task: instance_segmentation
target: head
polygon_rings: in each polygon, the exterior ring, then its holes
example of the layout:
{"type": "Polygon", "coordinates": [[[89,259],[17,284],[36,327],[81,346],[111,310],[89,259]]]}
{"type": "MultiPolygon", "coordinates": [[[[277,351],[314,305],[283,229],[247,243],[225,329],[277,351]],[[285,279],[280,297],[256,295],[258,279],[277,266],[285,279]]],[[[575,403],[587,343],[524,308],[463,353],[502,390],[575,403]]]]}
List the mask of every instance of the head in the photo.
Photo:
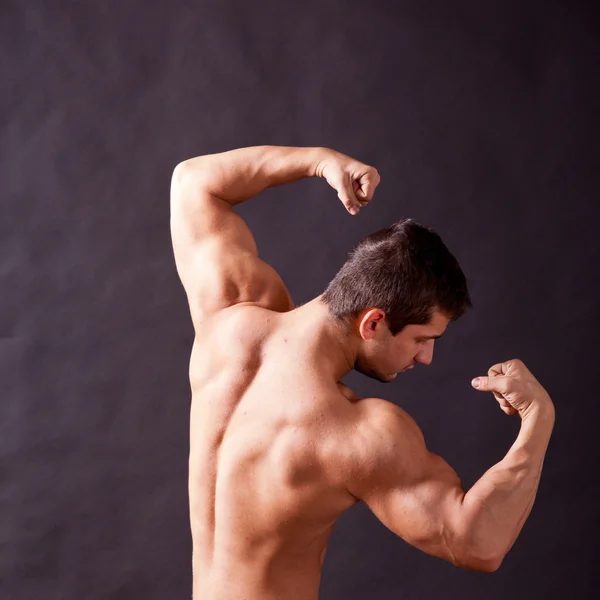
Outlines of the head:
{"type": "Polygon", "coordinates": [[[359,348],[354,368],[364,374],[383,382],[392,381],[399,372],[420,363],[428,365],[432,360],[435,340],[443,334],[449,322],[456,321],[472,305],[467,288],[466,279],[458,263],[436,232],[421,225],[412,219],[405,218],[362,239],[351,251],[347,260],[319,298],[326,305],[330,314],[345,333],[359,339],[359,348]]]}

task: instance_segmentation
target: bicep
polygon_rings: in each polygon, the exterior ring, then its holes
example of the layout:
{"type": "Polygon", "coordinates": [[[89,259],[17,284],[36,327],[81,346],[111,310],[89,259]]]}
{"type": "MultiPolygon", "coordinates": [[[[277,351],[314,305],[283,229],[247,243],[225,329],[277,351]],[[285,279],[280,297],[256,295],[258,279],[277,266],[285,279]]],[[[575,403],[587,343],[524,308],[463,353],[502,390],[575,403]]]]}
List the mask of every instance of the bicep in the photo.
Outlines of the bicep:
{"type": "Polygon", "coordinates": [[[459,477],[452,467],[440,456],[427,450],[421,430],[411,416],[392,404],[393,409],[388,409],[383,427],[375,425],[371,440],[365,443],[373,448],[371,464],[360,482],[358,496],[387,528],[407,542],[428,554],[438,557],[460,566],[465,566],[463,557],[468,556],[463,542],[466,538],[461,515],[462,500],[465,494],[459,477]]]}
{"type": "Polygon", "coordinates": [[[177,271],[187,294],[193,317],[202,317],[237,303],[251,302],[272,310],[289,310],[291,299],[283,281],[275,269],[259,258],[254,238],[244,219],[235,212],[229,203],[209,193],[191,175],[181,176],[175,170],[171,185],[170,216],[170,229],[177,271]]]}
{"type": "Polygon", "coordinates": [[[426,553],[443,559],[460,566],[466,550],[461,546],[466,538],[461,523],[461,506],[464,493],[459,477],[453,469],[439,455],[431,454],[421,461],[421,472],[417,475],[415,467],[412,480],[380,488],[368,496],[367,505],[383,524],[407,542],[426,553]]]}

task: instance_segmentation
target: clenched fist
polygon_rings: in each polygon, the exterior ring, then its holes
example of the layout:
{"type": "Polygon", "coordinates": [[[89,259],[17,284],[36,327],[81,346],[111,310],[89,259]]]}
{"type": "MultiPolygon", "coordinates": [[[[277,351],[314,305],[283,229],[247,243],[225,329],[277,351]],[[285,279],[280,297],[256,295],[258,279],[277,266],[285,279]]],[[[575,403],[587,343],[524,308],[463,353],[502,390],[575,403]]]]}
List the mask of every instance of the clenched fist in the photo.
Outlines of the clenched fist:
{"type": "Polygon", "coordinates": [[[324,154],[317,165],[315,175],[323,178],[338,192],[338,196],[350,214],[356,215],[362,207],[367,205],[372,199],[374,192],[380,181],[380,176],[375,168],[336,151],[326,148],[324,154]]]}
{"type": "Polygon", "coordinates": [[[506,414],[511,415],[517,411],[522,419],[533,409],[540,408],[554,410],[553,402],[546,391],[520,359],[514,359],[506,362],[496,364],[489,369],[487,377],[477,377],[472,382],[473,387],[481,391],[491,391],[502,409],[506,414]]]}

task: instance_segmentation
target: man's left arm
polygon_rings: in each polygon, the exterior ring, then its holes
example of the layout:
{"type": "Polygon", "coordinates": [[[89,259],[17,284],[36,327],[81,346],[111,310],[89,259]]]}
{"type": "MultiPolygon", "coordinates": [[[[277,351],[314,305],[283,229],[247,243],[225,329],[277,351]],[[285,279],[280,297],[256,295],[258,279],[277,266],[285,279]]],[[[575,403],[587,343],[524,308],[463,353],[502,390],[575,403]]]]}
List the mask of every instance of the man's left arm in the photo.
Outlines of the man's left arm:
{"type": "Polygon", "coordinates": [[[279,312],[293,309],[293,302],[283,280],[273,268],[259,258],[254,237],[242,217],[233,211],[233,206],[249,199],[265,189],[313,176],[323,177],[338,193],[338,197],[352,215],[370,202],[380,178],[376,169],[331,149],[319,147],[256,146],[196,157],[182,162],[174,170],[171,186],[171,231],[177,269],[187,294],[194,325],[198,325],[206,317],[224,308],[241,303],[250,303],[279,312]]]}
{"type": "Polygon", "coordinates": [[[217,154],[196,157],[179,163],[174,170],[171,182],[171,211],[170,220],[172,240],[177,270],[186,292],[194,325],[198,326],[205,318],[226,307],[245,302],[282,312],[293,308],[293,301],[281,277],[272,267],[260,259],[253,235],[243,218],[232,209],[234,205],[249,199],[268,187],[279,185],[314,175],[323,149],[263,146],[239,149],[217,154]]]}

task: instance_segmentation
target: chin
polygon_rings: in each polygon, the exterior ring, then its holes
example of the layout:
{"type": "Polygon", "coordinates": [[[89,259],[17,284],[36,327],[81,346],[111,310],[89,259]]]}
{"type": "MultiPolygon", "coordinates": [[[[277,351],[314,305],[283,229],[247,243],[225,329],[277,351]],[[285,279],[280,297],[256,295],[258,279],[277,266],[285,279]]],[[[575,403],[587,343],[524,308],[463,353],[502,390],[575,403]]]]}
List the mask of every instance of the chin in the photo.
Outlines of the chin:
{"type": "Polygon", "coordinates": [[[379,380],[384,383],[388,383],[391,382],[396,379],[396,378],[398,374],[396,373],[381,379],[379,380]]]}
{"type": "Polygon", "coordinates": [[[368,376],[382,383],[388,383],[393,381],[396,377],[396,375],[386,376],[378,374],[369,374],[368,376]]]}
{"type": "Polygon", "coordinates": [[[356,362],[354,369],[360,373],[368,377],[376,380],[383,383],[387,383],[393,381],[397,377],[397,373],[390,375],[386,375],[379,372],[370,365],[363,363],[356,362]]]}

